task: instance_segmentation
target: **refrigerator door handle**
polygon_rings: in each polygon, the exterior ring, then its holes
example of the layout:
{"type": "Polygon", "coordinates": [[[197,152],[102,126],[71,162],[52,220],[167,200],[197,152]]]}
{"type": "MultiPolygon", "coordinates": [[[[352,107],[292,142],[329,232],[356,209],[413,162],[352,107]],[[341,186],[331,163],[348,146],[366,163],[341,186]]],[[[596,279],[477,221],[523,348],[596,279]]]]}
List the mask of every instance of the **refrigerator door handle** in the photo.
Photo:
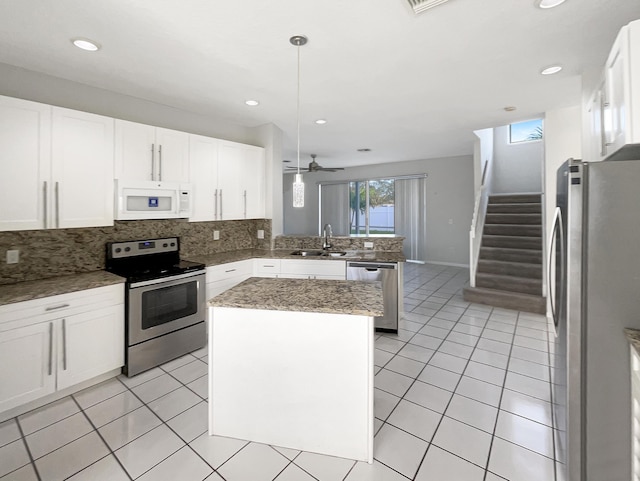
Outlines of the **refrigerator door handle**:
{"type": "Polygon", "coordinates": [[[554,326],[557,326],[558,322],[558,314],[556,310],[558,306],[557,302],[554,303],[554,289],[555,287],[552,283],[552,263],[553,253],[557,239],[556,232],[559,232],[559,238],[562,248],[560,254],[562,256],[560,266],[561,264],[561,283],[564,283],[564,236],[562,220],[562,212],[560,208],[556,207],[554,214],[553,228],[551,234],[549,242],[549,248],[547,262],[547,281],[549,296],[552,317],[554,322],[554,326]]]}

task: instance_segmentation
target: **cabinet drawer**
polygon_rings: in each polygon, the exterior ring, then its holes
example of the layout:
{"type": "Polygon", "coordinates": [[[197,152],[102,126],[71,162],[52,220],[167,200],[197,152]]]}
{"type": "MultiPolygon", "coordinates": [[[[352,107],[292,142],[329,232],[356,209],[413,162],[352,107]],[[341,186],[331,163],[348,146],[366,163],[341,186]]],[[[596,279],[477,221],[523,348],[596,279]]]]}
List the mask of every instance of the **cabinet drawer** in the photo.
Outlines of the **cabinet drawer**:
{"type": "Polygon", "coordinates": [[[310,276],[335,276],[340,279],[345,279],[346,271],[346,265],[345,261],[326,260],[295,260],[283,259],[281,262],[281,272],[283,276],[290,274],[294,274],[310,276]]]}
{"type": "Polygon", "coordinates": [[[270,276],[279,274],[281,271],[281,260],[277,259],[256,259],[256,276],[270,276]]]}
{"type": "Polygon", "coordinates": [[[0,332],[30,325],[105,307],[124,303],[124,284],[112,285],[53,296],[39,299],[0,306],[0,332]]]}
{"type": "Polygon", "coordinates": [[[248,260],[239,261],[213,266],[207,267],[206,272],[207,283],[214,282],[217,280],[235,276],[243,276],[250,277],[253,273],[254,259],[250,259],[248,260]]]}

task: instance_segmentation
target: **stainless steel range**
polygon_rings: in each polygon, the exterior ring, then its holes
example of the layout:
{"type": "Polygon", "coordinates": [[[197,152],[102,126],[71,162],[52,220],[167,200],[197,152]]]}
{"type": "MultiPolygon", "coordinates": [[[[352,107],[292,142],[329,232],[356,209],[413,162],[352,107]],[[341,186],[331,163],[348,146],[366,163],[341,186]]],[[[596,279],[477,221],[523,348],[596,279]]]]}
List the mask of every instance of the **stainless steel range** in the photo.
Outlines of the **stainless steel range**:
{"type": "Polygon", "coordinates": [[[124,374],[130,377],[170,360],[203,347],[206,343],[205,268],[203,264],[180,260],[178,237],[107,243],[106,270],[126,278],[126,353],[124,374]]]}

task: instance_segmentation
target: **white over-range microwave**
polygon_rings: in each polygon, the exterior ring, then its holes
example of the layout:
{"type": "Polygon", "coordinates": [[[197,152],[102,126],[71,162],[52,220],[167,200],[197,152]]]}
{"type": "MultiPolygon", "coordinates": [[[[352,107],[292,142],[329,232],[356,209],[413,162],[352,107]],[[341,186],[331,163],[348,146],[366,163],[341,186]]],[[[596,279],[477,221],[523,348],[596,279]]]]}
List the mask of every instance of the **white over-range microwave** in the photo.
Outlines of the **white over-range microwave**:
{"type": "Polygon", "coordinates": [[[118,179],[115,182],[115,220],[122,220],[186,218],[191,216],[192,196],[192,185],[168,182],[148,181],[134,181],[118,179]]]}

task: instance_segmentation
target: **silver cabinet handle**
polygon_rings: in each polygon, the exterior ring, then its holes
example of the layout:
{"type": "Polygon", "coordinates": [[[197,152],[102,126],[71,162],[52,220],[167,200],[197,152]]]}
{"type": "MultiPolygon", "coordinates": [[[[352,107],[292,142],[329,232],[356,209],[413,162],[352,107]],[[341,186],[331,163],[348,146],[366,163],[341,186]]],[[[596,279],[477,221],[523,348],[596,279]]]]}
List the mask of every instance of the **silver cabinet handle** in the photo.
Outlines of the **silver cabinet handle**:
{"type": "Polygon", "coordinates": [[[53,324],[54,323],[50,322],[49,327],[49,350],[48,371],[48,376],[52,375],[53,345],[53,324]]]}
{"type": "Polygon", "coordinates": [[[225,273],[228,273],[236,271],[235,267],[234,269],[225,270],[225,273]]]}
{"type": "Polygon", "coordinates": [[[68,307],[70,306],[70,304],[65,304],[67,303],[56,306],[48,307],[44,310],[47,311],[52,311],[68,307]]]}
{"type": "Polygon", "coordinates": [[[155,144],[152,143],[151,148],[151,154],[152,152],[151,161],[151,179],[152,181],[155,180],[155,144]]]}
{"type": "Polygon", "coordinates": [[[162,181],[162,145],[159,145],[159,150],[158,148],[159,153],[159,157],[158,176],[158,180],[161,181],[162,181]]]}
{"type": "Polygon", "coordinates": [[[55,182],[55,193],[56,213],[56,227],[59,228],[60,224],[60,209],[59,182],[55,182]]]}
{"type": "Polygon", "coordinates": [[[62,329],[63,357],[63,370],[67,370],[67,352],[66,331],[66,319],[63,318],[62,323],[62,329]]]}
{"type": "Polygon", "coordinates": [[[248,191],[244,190],[244,195],[243,193],[244,201],[244,214],[245,220],[247,217],[247,192],[248,191]]]}
{"type": "Polygon", "coordinates": [[[48,186],[47,181],[43,181],[43,207],[44,211],[43,216],[44,226],[45,230],[48,226],[48,212],[47,214],[48,206],[48,186]]]}
{"type": "Polygon", "coordinates": [[[223,202],[222,189],[220,189],[220,220],[222,220],[223,216],[223,202]]]}
{"type": "Polygon", "coordinates": [[[218,212],[218,189],[215,189],[214,198],[214,220],[217,220],[218,212]]]}

